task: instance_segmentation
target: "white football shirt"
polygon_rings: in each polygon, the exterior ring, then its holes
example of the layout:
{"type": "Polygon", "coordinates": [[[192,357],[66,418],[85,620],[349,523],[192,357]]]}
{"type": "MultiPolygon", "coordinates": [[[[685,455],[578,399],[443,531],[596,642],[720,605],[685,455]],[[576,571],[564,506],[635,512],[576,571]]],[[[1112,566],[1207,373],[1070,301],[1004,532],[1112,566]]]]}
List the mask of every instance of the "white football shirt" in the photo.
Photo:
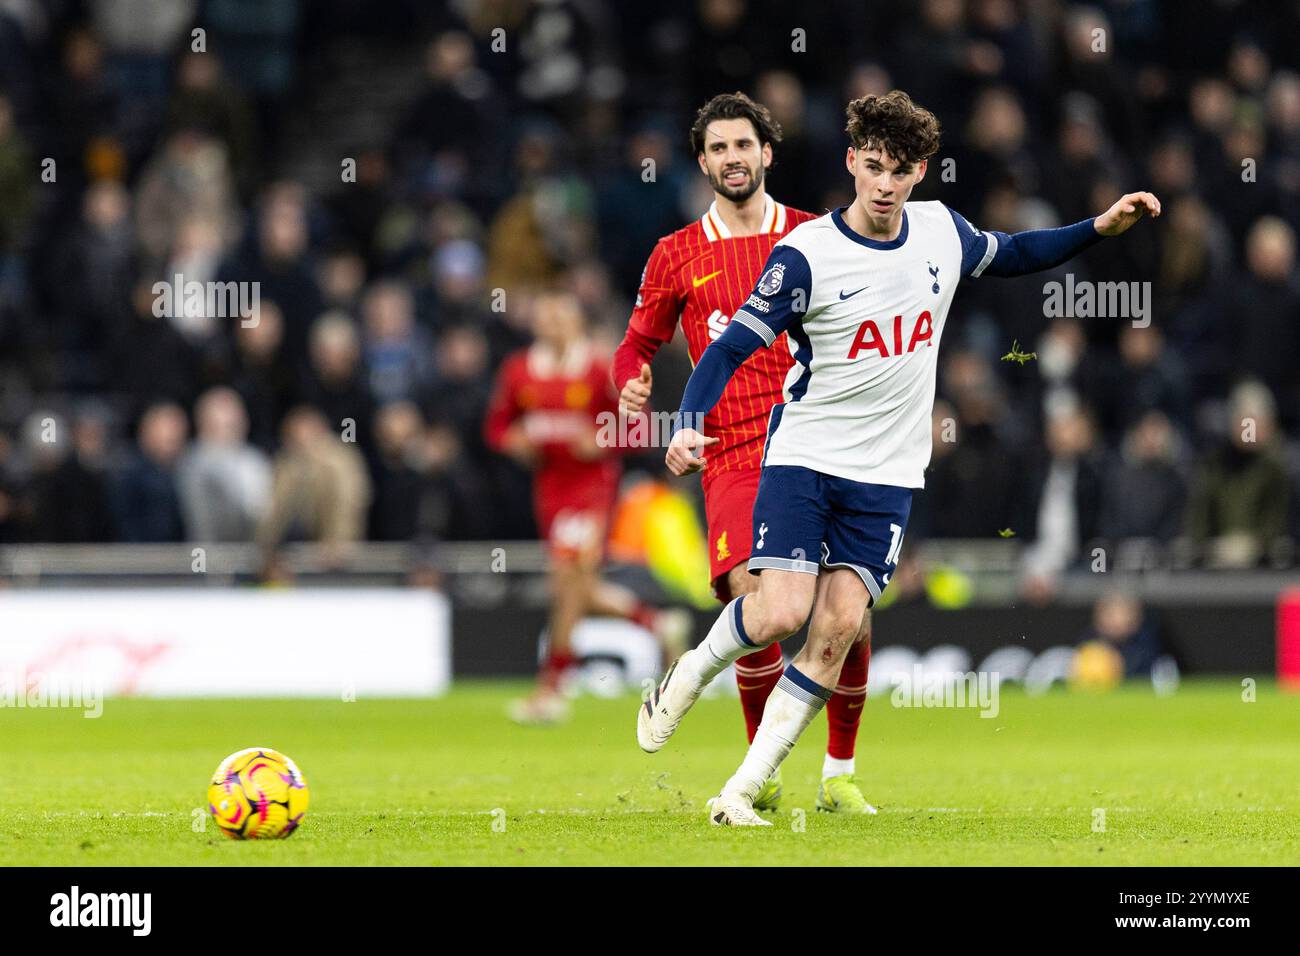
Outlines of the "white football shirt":
{"type": "Polygon", "coordinates": [[[996,237],[976,230],[939,201],[906,203],[899,237],[888,242],[867,239],[847,227],[841,209],[797,226],[774,248],[752,295],[732,319],[758,333],[769,347],[784,330],[795,362],[784,384],[785,403],[772,410],[763,465],[796,465],[855,481],[920,489],[931,454],[931,423],[940,339],[958,281],[964,275],[978,276],[997,253],[996,237]]]}

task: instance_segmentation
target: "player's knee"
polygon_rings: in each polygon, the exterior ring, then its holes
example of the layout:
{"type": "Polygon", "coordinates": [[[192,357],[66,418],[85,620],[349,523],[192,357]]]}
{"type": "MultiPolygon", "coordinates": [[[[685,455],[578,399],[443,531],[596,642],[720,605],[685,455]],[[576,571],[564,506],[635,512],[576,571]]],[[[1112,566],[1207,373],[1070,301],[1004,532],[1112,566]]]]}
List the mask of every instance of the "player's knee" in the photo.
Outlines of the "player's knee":
{"type": "Polygon", "coordinates": [[[814,590],[808,584],[815,580],[798,574],[776,576],[764,574],[760,578],[758,591],[745,597],[746,626],[751,630],[750,639],[759,644],[768,644],[785,639],[797,632],[807,620],[813,604],[814,590]],[[751,614],[754,621],[750,625],[751,614]]]}
{"type": "Polygon", "coordinates": [[[765,609],[763,643],[784,640],[798,631],[807,619],[808,609],[788,604],[780,604],[765,609]]]}
{"type": "Polygon", "coordinates": [[[807,615],[807,610],[794,607],[783,601],[775,601],[761,591],[745,597],[744,622],[748,639],[756,645],[763,646],[784,640],[799,629],[807,615]]]}
{"type": "Polygon", "coordinates": [[[859,639],[862,621],[861,611],[854,608],[829,609],[820,628],[830,643],[834,644],[836,648],[845,650],[859,639]]]}

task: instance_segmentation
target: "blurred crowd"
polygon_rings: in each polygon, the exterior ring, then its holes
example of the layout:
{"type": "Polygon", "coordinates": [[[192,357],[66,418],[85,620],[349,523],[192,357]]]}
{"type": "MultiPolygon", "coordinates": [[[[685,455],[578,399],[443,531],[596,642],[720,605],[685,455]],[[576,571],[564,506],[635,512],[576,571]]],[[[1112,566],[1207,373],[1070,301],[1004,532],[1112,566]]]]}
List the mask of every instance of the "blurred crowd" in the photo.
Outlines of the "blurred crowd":
{"type": "MultiPolygon", "coordinates": [[[[1101,211],[1123,191],[1148,187],[1161,197],[1165,215],[1047,275],[964,283],[947,325],[935,417],[935,454],[909,537],[1020,537],[1031,577],[1046,580],[1092,555],[1091,541],[1142,540],[1218,566],[1287,565],[1300,527],[1300,291],[1295,260],[1300,194],[1300,7],[1229,0],[1113,0],[1086,5],[1044,0],[841,0],[798,6],[749,0],[638,4],[568,0],[372,0],[0,0],[0,542],[210,541],[516,539],[534,535],[525,474],[485,449],[480,428],[495,368],[529,338],[531,290],[563,283],[583,302],[593,334],[610,350],[621,336],[642,267],[656,239],[700,214],[711,198],[685,138],[695,108],[716,92],[743,89],[768,105],[785,130],[767,187],[783,203],[820,212],[851,201],[841,109],[848,98],[901,86],[942,120],[945,141],[915,199],[941,199],[982,228],[1016,231],[1073,222],[1101,211]],[[1048,316],[1044,283],[1070,280],[1150,283],[1149,319],[1048,316]],[[157,282],[258,283],[251,313],[220,318],[199,307],[159,315],[157,282]],[[394,90],[384,115],[337,113],[340,49],[394,90]],[[1014,343],[1032,359],[1005,362],[1014,343]]],[[[656,368],[656,402],[672,408],[690,367],[678,340],[656,368]]],[[[653,452],[630,463],[658,472],[653,452]]]]}

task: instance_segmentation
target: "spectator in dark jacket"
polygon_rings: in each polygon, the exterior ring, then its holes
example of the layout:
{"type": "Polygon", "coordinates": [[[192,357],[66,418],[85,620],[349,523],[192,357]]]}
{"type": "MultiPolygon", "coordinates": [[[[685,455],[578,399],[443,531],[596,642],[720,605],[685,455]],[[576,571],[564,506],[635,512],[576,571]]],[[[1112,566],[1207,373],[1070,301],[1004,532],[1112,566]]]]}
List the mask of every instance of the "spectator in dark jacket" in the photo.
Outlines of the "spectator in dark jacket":
{"type": "Polygon", "coordinates": [[[1154,325],[1140,327],[1125,323],[1121,330],[1118,343],[1120,360],[1116,368],[1116,386],[1111,403],[1116,434],[1131,427],[1150,410],[1157,410],[1186,430],[1191,426],[1191,397],[1185,367],[1179,357],[1167,348],[1164,333],[1154,325]]]}
{"type": "Polygon", "coordinates": [[[276,448],[282,418],[292,404],[299,387],[298,379],[285,356],[283,345],[283,317],[278,305],[268,300],[262,300],[253,321],[247,324],[239,322],[235,329],[235,344],[229,382],[244,402],[249,420],[249,441],[269,453],[276,448]]]}
{"type": "Polygon", "coordinates": [[[25,522],[24,536],[32,541],[66,543],[97,543],[111,541],[113,531],[108,508],[105,463],[107,444],[107,422],[97,411],[87,411],[80,413],[70,430],[60,418],[37,412],[41,422],[31,422],[28,431],[33,473],[23,493],[21,512],[25,522]]]}
{"type": "Polygon", "coordinates": [[[1238,279],[1232,292],[1230,322],[1237,369],[1246,369],[1268,387],[1277,401],[1283,424],[1293,426],[1300,423],[1300,302],[1300,287],[1295,279],[1296,239],[1293,229],[1281,219],[1269,215],[1257,221],[1250,231],[1246,249],[1249,274],[1242,279],[1238,279]]]}
{"type": "Polygon", "coordinates": [[[369,450],[373,437],[370,430],[373,413],[373,403],[363,365],[360,335],[354,322],[343,313],[331,312],[320,317],[312,326],[310,342],[310,366],[300,393],[301,400],[323,412],[331,430],[338,434],[351,433],[351,439],[369,450]]]}
{"type": "Polygon", "coordinates": [[[414,539],[418,525],[421,496],[424,482],[417,465],[418,447],[424,423],[419,411],[413,403],[403,401],[390,403],[380,408],[375,419],[377,452],[373,475],[374,496],[370,505],[368,539],[380,541],[409,541],[414,539]]]}
{"type": "Polygon", "coordinates": [[[1010,523],[1010,496],[1014,491],[1015,463],[998,437],[993,396],[965,395],[956,408],[943,401],[936,403],[933,415],[933,453],[924,493],[917,496],[923,515],[919,531],[924,537],[988,538],[1010,523]]]}
{"type": "Polygon", "coordinates": [[[1162,411],[1150,410],[1125,435],[1120,465],[1110,477],[1106,485],[1099,531],[1106,538],[1147,538],[1166,543],[1181,532],[1188,488],[1177,462],[1177,434],[1162,411]]]}
{"type": "Polygon", "coordinates": [[[1025,492],[1020,498],[1024,508],[1020,515],[1025,526],[1012,526],[1012,531],[1034,542],[1025,554],[1025,571],[1030,581],[1049,586],[1063,570],[1082,554],[1080,550],[1098,538],[1106,468],[1105,450],[1098,442],[1094,420],[1088,410],[1078,403],[1062,400],[1048,410],[1045,437],[1046,455],[1034,455],[1025,471],[1025,492]]]}
{"type": "Polygon", "coordinates": [[[299,369],[305,364],[310,326],[322,310],[323,298],[317,281],[310,245],[307,200],[301,185],[291,182],[281,182],[269,187],[264,194],[256,225],[256,232],[240,254],[223,268],[222,279],[259,282],[260,298],[274,300],[283,312],[285,348],[289,359],[299,369]]]}
{"type": "Polygon", "coordinates": [[[126,465],[114,476],[111,495],[112,510],[118,539],[127,542],[179,542],[185,539],[179,496],[176,485],[176,466],[185,448],[188,425],[185,413],[177,404],[161,403],[147,409],[139,425],[137,447],[130,455],[126,465]]]}

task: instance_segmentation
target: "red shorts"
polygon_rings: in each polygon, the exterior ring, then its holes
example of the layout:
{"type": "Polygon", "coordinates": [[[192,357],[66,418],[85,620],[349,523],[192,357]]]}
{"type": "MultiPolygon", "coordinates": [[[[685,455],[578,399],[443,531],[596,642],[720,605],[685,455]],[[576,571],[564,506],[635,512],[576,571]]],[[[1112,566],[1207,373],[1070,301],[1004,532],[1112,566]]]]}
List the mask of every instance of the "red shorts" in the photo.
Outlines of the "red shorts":
{"type": "Polygon", "coordinates": [[[581,481],[569,486],[561,493],[552,492],[535,500],[536,517],[539,531],[552,557],[571,560],[585,554],[598,557],[603,554],[608,523],[616,501],[618,487],[616,474],[613,481],[600,479],[581,481]]]}
{"type": "Polygon", "coordinates": [[[726,577],[732,569],[748,560],[752,545],[752,514],[762,469],[755,467],[720,471],[703,486],[707,526],[711,581],[715,596],[722,601],[729,601],[731,597],[726,577]]]}

